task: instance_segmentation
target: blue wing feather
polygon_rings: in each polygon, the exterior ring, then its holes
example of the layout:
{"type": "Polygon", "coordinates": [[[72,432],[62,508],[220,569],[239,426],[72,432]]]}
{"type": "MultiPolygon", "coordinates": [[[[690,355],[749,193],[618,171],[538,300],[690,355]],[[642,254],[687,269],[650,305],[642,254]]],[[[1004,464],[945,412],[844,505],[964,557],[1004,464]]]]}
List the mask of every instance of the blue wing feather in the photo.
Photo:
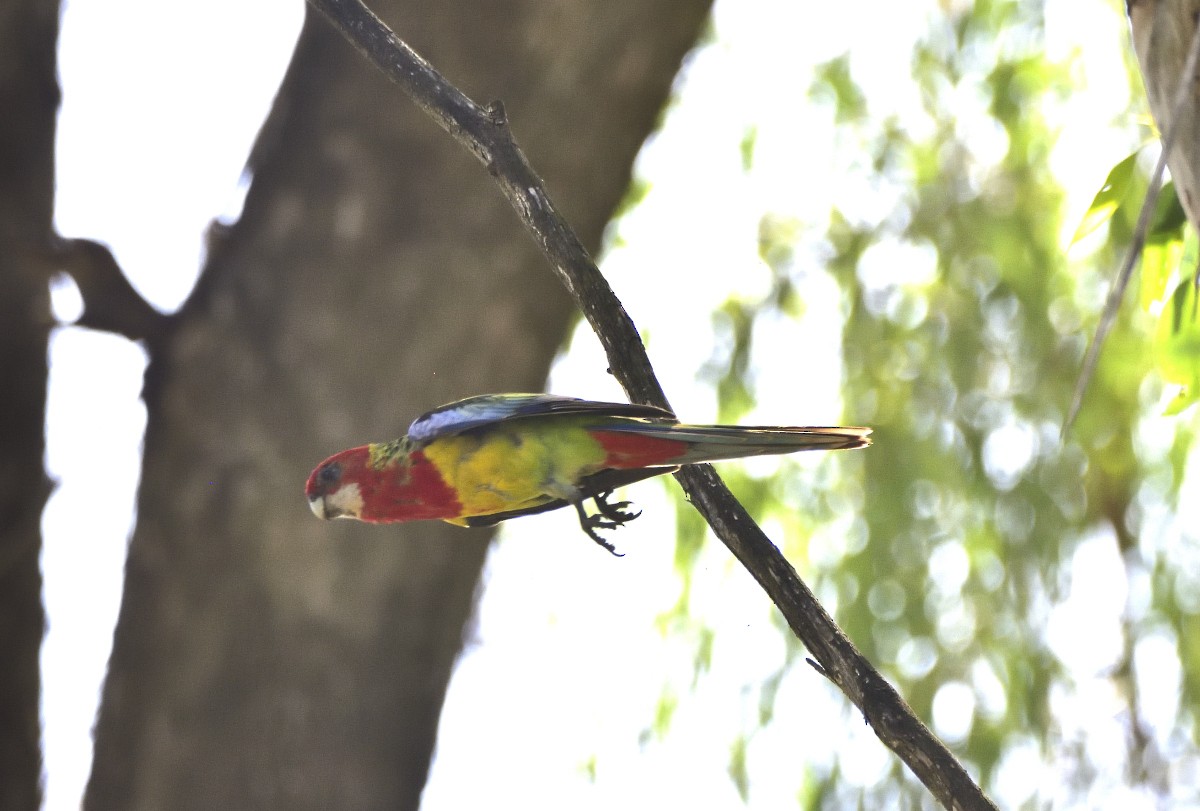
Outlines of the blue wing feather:
{"type": "Polygon", "coordinates": [[[590,401],[557,395],[514,393],[475,396],[441,406],[417,418],[409,428],[408,436],[414,443],[425,444],[439,437],[451,436],[507,420],[553,414],[590,414],[674,420],[674,415],[667,411],[653,406],[590,401]]]}

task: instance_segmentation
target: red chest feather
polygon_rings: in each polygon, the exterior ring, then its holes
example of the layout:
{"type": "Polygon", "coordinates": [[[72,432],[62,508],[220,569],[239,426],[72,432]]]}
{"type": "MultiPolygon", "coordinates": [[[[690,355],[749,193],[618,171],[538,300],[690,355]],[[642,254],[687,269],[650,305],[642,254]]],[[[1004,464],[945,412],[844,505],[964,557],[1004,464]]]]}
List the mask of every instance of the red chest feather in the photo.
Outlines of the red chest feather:
{"type": "Polygon", "coordinates": [[[445,482],[434,465],[418,450],[410,454],[407,465],[400,464],[380,471],[377,485],[369,497],[368,509],[364,510],[364,519],[375,521],[398,521],[455,518],[461,516],[461,507],[455,492],[445,482]]]}

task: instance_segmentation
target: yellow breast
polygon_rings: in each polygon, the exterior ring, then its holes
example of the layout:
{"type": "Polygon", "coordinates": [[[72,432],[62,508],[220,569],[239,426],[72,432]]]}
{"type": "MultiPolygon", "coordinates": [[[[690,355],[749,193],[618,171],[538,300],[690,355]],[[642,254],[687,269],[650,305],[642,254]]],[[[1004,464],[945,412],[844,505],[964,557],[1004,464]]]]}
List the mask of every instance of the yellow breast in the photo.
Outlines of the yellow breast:
{"type": "Polygon", "coordinates": [[[442,477],[458,494],[463,517],[486,515],[537,506],[558,497],[575,486],[581,478],[600,469],[605,454],[602,448],[579,423],[578,417],[553,419],[517,420],[496,426],[486,431],[439,438],[423,448],[423,453],[438,469],[442,477]]]}

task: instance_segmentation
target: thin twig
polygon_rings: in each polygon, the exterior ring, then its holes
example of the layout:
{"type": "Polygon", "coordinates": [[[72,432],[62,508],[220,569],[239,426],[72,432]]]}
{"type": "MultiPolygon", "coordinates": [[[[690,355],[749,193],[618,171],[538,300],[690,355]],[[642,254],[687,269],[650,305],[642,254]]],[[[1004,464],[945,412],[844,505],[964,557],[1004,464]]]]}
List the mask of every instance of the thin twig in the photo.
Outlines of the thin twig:
{"type": "Polygon", "coordinates": [[[1156,205],[1168,157],[1181,129],[1182,111],[1190,95],[1200,53],[1200,25],[1196,25],[1180,79],[1172,103],[1170,120],[1162,142],[1162,149],[1150,179],[1148,188],[1124,262],[1108,296],[1096,331],[1089,345],[1062,431],[1063,437],[1072,425],[1082,405],[1082,401],[1097,366],[1102,345],[1114,324],[1137,260],[1144,246],[1156,205]]]}
{"type": "MultiPolygon", "coordinates": [[[[487,167],[585,315],[604,346],[612,372],[633,402],[670,408],[652,368],[635,326],[571,228],[557,211],[543,185],[512,137],[499,103],[483,108],[471,101],[395,35],[358,0],[309,0],[367,57],[487,167]]],[[[685,492],[716,533],[757,580],[819,664],[819,668],[861,710],[882,741],[895,751],[947,809],[991,809],[995,808],[943,744],[919,720],[905,702],[835,624],[775,545],[767,538],[708,465],[686,466],[676,475],[685,492]]]]}

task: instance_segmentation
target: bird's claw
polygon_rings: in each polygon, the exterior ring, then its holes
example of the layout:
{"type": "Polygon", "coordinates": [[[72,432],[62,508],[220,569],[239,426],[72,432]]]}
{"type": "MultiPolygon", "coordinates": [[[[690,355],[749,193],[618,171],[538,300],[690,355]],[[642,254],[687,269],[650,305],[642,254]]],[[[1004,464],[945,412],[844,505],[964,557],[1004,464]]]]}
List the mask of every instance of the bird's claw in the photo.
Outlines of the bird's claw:
{"type": "Polygon", "coordinates": [[[622,557],[623,553],[617,552],[614,546],[597,533],[596,529],[614,529],[619,525],[602,519],[601,515],[593,515],[581,518],[581,526],[583,530],[592,540],[615,556],[622,557]]]}
{"type": "Polygon", "coordinates": [[[611,491],[596,494],[593,498],[599,512],[612,522],[614,528],[635,519],[641,515],[641,511],[631,512],[625,509],[633,505],[628,500],[611,504],[606,499],[611,495],[611,491]]]}
{"type": "Polygon", "coordinates": [[[579,516],[581,528],[592,540],[615,556],[620,557],[624,554],[616,551],[614,546],[598,534],[597,530],[614,530],[637,517],[642,513],[625,510],[632,504],[626,501],[610,504],[606,499],[611,495],[611,491],[596,494],[592,499],[596,505],[598,512],[589,516],[584,509],[582,502],[576,502],[575,506],[579,516]]]}

